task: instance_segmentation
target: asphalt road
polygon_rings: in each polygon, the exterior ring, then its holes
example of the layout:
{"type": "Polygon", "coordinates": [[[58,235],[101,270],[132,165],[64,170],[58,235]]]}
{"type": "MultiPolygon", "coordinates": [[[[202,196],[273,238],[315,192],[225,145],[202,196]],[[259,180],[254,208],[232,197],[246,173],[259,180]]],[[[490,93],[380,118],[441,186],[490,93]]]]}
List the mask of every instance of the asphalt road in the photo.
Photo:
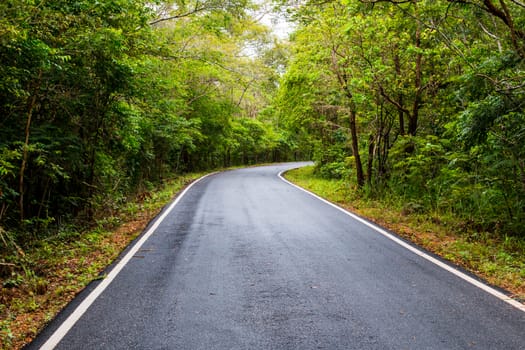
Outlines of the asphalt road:
{"type": "Polygon", "coordinates": [[[298,165],[296,163],[223,172],[207,177],[196,184],[186,193],[98,297],[88,296],[101,282],[95,283],[53,322],[29,348],[39,348],[82,301],[90,298],[94,301],[78,320],[68,321],[70,329],[59,337],[58,349],[419,349],[525,349],[525,313],[427,260],[331,206],[297,189],[278,178],[278,172],[298,165]]]}

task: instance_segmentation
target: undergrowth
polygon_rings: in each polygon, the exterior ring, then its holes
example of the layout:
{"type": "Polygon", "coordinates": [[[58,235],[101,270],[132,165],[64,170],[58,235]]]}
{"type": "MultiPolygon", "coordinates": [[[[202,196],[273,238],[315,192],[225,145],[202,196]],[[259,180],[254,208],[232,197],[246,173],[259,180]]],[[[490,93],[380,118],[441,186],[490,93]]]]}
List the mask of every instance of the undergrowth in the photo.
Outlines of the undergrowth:
{"type": "Polygon", "coordinates": [[[142,230],[147,224],[174,195],[190,182],[204,174],[188,174],[166,182],[162,187],[141,193],[134,198],[125,201],[105,216],[100,215],[90,230],[80,230],[72,226],[66,226],[54,235],[41,240],[35,240],[23,249],[10,242],[8,232],[1,232],[2,253],[0,257],[0,349],[17,349],[30,342],[47,323],[77,294],[92,281],[105,277],[101,273],[142,230]]]}

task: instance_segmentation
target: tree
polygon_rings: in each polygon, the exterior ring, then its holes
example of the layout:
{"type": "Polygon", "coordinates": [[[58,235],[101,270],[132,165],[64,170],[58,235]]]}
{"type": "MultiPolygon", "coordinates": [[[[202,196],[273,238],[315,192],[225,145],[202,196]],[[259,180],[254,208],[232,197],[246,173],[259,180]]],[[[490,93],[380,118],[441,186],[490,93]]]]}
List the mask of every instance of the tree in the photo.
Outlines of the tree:
{"type": "Polygon", "coordinates": [[[281,87],[281,94],[304,106],[299,107],[281,98],[277,103],[289,114],[288,123],[296,128],[301,125],[306,137],[316,140],[317,153],[340,155],[336,158],[318,157],[320,168],[347,167],[351,165],[356,173],[356,184],[361,187],[365,179],[371,194],[380,191],[391,191],[426,208],[451,210],[479,226],[492,229],[505,227],[511,232],[519,232],[515,225],[523,216],[523,171],[522,128],[518,126],[523,116],[524,99],[522,37],[520,24],[525,20],[522,3],[511,1],[363,1],[306,2],[291,9],[298,24],[294,55],[281,87]],[[348,128],[352,142],[352,154],[358,153],[366,164],[365,176],[361,175],[359,161],[344,163],[345,145],[336,138],[342,128],[336,117],[344,111],[356,115],[356,130],[351,116],[348,128]]]}
{"type": "Polygon", "coordinates": [[[15,239],[21,243],[60,229],[60,223],[88,224],[101,213],[111,213],[129,196],[146,189],[177,172],[227,165],[230,161],[227,156],[238,139],[235,129],[240,125],[254,132],[254,146],[244,146],[245,160],[250,162],[273,153],[276,130],[254,120],[276,85],[276,73],[260,59],[246,56],[245,51],[249,44],[257,44],[259,54],[273,45],[266,29],[257,24],[247,13],[253,7],[248,1],[158,2],[107,0],[95,2],[54,0],[39,4],[18,0],[9,0],[0,4],[0,60],[0,158],[0,225],[21,234],[15,239]]]}

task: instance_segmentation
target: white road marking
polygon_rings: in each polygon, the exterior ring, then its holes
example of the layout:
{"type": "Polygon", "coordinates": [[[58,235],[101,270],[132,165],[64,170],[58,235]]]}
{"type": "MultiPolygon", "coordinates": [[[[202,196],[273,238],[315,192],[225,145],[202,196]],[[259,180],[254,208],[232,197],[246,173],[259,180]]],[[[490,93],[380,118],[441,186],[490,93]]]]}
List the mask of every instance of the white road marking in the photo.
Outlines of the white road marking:
{"type": "Polygon", "coordinates": [[[190,189],[194,185],[214,173],[203,176],[192,183],[171,203],[171,204],[156,220],[152,226],[142,236],[128,252],[117,264],[94,290],[84,299],[64,322],[55,331],[51,336],[40,348],[40,350],[53,350],[93,303],[110,284],[129,261],[147,240],[156,230],[165,218],[170,214],[173,209],[190,189]]]}
{"type": "Polygon", "coordinates": [[[513,299],[507,295],[466,274],[451,266],[437,259],[409,244],[381,228],[367,221],[337,205],[328,201],[321,197],[303,188],[292,183],[284,178],[282,174],[289,170],[285,170],[278,174],[279,178],[290,185],[316,198],[340,211],[376,231],[384,236],[421,257],[442,268],[460,278],[492,295],[503,301],[524,312],[525,312],[525,305],[513,299]]]}

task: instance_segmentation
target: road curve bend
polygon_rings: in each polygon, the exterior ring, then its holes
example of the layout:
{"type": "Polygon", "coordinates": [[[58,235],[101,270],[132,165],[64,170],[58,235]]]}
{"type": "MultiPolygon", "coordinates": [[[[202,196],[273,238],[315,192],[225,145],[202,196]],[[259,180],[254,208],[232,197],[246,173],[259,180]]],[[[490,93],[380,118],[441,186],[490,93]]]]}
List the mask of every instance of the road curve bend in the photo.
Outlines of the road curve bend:
{"type": "Polygon", "coordinates": [[[303,165],[302,162],[229,171],[215,174],[196,182],[168,208],[123,255],[105,280],[94,282],[46,328],[27,349],[370,349],[525,349],[525,313],[379,233],[375,229],[283,181],[277,176],[281,171],[303,165]]]}

